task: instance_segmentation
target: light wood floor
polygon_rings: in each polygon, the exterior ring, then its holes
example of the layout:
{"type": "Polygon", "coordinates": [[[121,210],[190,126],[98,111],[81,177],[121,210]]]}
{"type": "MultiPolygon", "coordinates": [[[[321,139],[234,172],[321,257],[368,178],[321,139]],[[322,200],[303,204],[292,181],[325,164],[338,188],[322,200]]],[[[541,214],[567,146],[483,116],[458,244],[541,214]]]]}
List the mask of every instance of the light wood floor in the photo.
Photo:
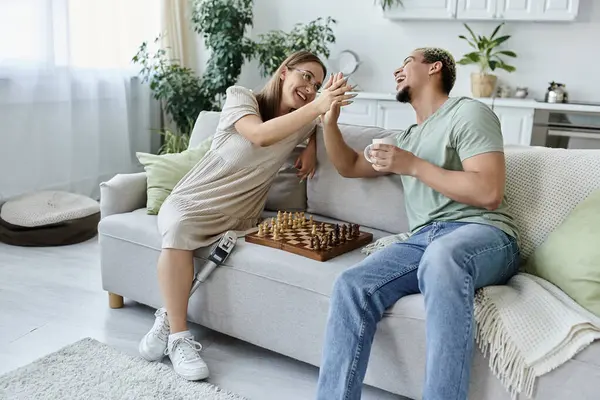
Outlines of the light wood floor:
{"type": "MultiPolygon", "coordinates": [[[[94,240],[68,247],[46,248],[22,248],[0,244],[0,375],[37,359],[85,337],[91,337],[137,357],[137,343],[154,322],[154,310],[142,305],[126,301],[124,309],[111,310],[108,306],[107,294],[101,289],[98,243],[94,240]]],[[[317,368],[195,325],[191,329],[204,347],[203,356],[211,371],[210,382],[251,399],[264,400],[307,400],[313,398],[318,374],[317,368]]],[[[400,397],[366,386],[362,399],[400,399],[400,397]]]]}

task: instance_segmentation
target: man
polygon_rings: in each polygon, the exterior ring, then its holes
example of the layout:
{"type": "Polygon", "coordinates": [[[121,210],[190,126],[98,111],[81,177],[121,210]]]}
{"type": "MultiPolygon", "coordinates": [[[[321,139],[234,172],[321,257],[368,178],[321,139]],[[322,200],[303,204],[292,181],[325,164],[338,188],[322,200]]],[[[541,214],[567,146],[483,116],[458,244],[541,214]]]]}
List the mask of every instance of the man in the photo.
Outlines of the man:
{"type": "Polygon", "coordinates": [[[377,323],[381,320],[384,311],[405,295],[420,293],[424,295],[426,318],[426,366],[423,396],[424,400],[444,400],[467,399],[474,334],[473,306],[475,289],[504,283],[517,272],[520,261],[517,229],[507,210],[504,196],[505,166],[502,135],[498,118],[487,106],[473,99],[448,97],[455,81],[456,69],[453,57],[443,49],[423,48],[414,51],[394,73],[398,101],[412,104],[418,122],[396,137],[398,146],[375,144],[371,152],[372,164],[345,143],[338,127],[339,107],[333,107],[323,118],[325,147],[331,161],[342,176],[355,178],[375,177],[387,174],[401,174],[411,237],[404,242],[391,245],[371,255],[339,276],[334,285],[330,306],[317,394],[319,400],[359,399],[377,323]]]}

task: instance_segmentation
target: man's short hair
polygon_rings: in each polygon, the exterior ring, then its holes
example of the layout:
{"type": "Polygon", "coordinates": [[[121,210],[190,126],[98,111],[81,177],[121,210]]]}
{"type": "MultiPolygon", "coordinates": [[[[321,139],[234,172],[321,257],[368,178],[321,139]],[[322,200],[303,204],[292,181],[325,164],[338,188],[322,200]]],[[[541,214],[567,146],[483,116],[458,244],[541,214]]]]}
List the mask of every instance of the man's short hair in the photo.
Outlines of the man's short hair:
{"type": "Polygon", "coordinates": [[[450,94],[456,80],[456,65],[455,60],[451,53],[444,49],[431,47],[430,47],[416,49],[423,54],[423,59],[425,63],[433,63],[438,61],[442,63],[441,78],[442,88],[446,94],[450,94]]]}

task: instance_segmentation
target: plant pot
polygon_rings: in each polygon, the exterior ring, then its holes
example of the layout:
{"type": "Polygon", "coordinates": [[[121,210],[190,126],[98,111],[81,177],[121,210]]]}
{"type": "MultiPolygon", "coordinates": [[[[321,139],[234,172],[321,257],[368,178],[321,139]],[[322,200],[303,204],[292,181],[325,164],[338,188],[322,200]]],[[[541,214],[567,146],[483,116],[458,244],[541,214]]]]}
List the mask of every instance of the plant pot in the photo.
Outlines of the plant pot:
{"type": "Polygon", "coordinates": [[[479,73],[471,73],[471,89],[473,97],[491,97],[496,87],[497,80],[497,76],[491,74],[479,73]]]}

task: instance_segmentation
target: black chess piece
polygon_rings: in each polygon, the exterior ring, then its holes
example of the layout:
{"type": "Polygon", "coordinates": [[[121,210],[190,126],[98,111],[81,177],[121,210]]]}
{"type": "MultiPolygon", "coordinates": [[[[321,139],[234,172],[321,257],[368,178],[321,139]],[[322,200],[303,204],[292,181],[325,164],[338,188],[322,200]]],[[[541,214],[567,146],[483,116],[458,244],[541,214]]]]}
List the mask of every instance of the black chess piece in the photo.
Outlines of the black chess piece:
{"type": "Polygon", "coordinates": [[[360,226],[357,224],[353,224],[354,229],[353,233],[353,237],[357,238],[358,237],[360,236],[360,226]]]}

